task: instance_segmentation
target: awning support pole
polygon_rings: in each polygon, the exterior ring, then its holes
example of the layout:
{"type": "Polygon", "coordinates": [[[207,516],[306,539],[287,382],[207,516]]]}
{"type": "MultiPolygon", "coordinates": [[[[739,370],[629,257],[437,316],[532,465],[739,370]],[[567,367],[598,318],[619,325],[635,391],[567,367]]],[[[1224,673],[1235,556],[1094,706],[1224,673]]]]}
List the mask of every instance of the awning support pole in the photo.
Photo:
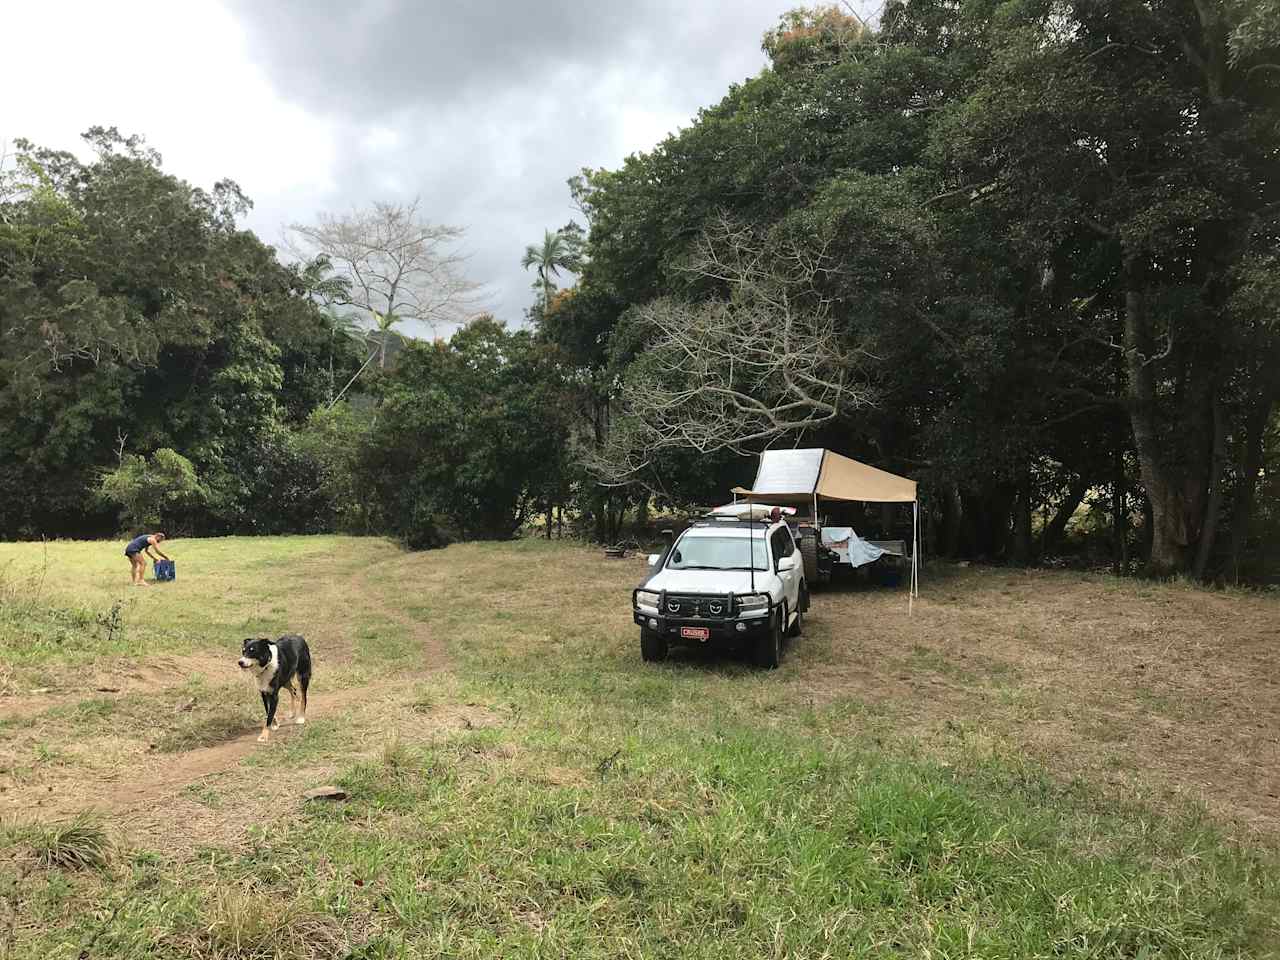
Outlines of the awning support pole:
{"type": "Polygon", "coordinates": [[[913,615],[913,602],[918,593],[918,558],[919,546],[918,523],[918,499],[913,504],[913,532],[912,555],[912,565],[909,588],[909,616],[913,615]]]}

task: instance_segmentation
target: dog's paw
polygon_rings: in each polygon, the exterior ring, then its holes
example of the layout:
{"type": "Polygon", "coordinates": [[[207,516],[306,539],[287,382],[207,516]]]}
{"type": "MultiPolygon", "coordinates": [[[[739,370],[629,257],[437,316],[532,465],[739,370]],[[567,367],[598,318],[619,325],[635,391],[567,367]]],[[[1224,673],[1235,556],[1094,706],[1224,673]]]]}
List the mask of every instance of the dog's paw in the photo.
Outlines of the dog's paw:
{"type": "Polygon", "coordinates": [[[265,743],[269,741],[269,732],[263,731],[257,739],[257,741],[261,743],[265,743]]]}
{"type": "Polygon", "coordinates": [[[272,723],[271,728],[273,730],[280,730],[280,722],[276,721],[272,723]]]}
{"type": "Polygon", "coordinates": [[[306,719],[305,716],[301,716],[296,718],[294,722],[298,725],[302,725],[306,723],[306,719]]]}

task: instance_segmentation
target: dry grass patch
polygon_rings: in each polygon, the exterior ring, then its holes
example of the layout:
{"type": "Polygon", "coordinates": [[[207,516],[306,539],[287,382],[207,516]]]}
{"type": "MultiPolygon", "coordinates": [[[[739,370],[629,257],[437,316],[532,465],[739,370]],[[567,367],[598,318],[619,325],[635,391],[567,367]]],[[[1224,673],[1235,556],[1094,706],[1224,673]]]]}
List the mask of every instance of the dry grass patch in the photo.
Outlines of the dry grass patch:
{"type": "Polygon", "coordinates": [[[1128,769],[1170,796],[1189,795],[1250,828],[1274,834],[1280,829],[1280,703],[1273,652],[1280,641],[1280,598],[1267,594],[1207,591],[1180,584],[1153,584],[1066,573],[943,568],[927,580],[913,619],[895,609],[901,597],[876,591],[832,591],[817,598],[810,633],[844,645],[843,662],[802,671],[802,680],[819,698],[852,694],[886,705],[904,729],[932,735],[949,720],[981,725],[1032,752],[1062,774],[1114,779],[1116,769],[1128,769]],[[866,630],[838,631],[840,622],[867,624],[866,630]]]}

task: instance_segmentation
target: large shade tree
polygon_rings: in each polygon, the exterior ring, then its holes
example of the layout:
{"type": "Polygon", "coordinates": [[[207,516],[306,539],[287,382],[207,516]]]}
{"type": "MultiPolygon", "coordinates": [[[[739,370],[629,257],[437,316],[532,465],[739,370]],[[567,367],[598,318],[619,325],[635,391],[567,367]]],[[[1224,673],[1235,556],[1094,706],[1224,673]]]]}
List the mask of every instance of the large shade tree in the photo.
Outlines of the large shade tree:
{"type": "Polygon", "coordinates": [[[355,354],[330,344],[329,325],[308,297],[300,275],[281,266],[271,249],[236,225],[249,202],[229,180],[201,190],[162,171],[161,158],[138,137],[126,137],[113,129],[95,128],[86,134],[90,159],[20,141],[0,182],[0,422],[0,536],[112,533],[116,517],[94,495],[102,470],[116,468],[124,457],[170,448],[193,462],[206,493],[186,516],[192,527],[208,531],[242,529],[259,513],[260,485],[244,469],[269,433],[298,422],[328,395],[330,350],[337,376],[350,375],[355,354]]]}
{"type": "Polygon", "coordinates": [[[684,269],[692,245],[722,208],[760,232],[780,231],[832,260],[817,284],[840,334],[880,402],[786,438],[825,443],[919,476],[931,504],[931,529],[949,550],[1023,560],[1034,554],[1034,512],[1043,514],[1041,545],[1052,545],[1077,507],[1107,491],[1118,558],[1128,550],[1131,517],[1140,513],[1152,572],[1212,569],[1216,531],[1229,523],[1233,545],[1248,530],[1249,498],[1259,473],[1261,432],[1271,420],[1274,326],[1263,290],[1276,247],[1277,63],[1272,5],[1218,0],[1165,0],[1155,3],[912,0],[887,4],[875,38],[829,9],[790,15],[764,41],[772,66],[699,114],[692,125],[614,171],[586,171],[571,187],[591,226],[587,264],[574,303],[548,317],[543,329],[561,343],[607,344],[617,384],[649,365],[667,333],[659,323],[638,335],[634,318],[666,302],[695,310],[716,296],[715,284],[684,269]]]}

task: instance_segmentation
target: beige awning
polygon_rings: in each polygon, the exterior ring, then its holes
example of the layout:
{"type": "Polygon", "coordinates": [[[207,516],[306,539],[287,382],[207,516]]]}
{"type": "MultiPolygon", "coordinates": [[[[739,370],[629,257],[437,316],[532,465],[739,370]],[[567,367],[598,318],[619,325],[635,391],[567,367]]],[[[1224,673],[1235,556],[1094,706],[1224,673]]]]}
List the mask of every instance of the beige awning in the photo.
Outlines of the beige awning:
{"type": "Polygon", "coordinates": [[[887,503],[904,503],[917,501],[916,482],[820,448],[793,450],[769,450],[762,454],[756,480],[751,489],[735,488],[733,492],[740,499],[762,501],[784,505],[810,504],[815,495],[821,500],[855,501],[887,503]]]}

